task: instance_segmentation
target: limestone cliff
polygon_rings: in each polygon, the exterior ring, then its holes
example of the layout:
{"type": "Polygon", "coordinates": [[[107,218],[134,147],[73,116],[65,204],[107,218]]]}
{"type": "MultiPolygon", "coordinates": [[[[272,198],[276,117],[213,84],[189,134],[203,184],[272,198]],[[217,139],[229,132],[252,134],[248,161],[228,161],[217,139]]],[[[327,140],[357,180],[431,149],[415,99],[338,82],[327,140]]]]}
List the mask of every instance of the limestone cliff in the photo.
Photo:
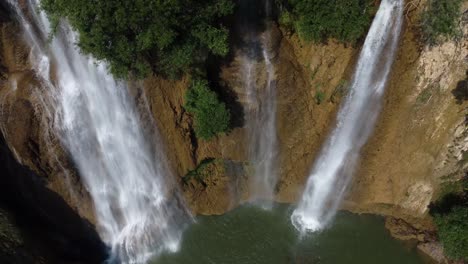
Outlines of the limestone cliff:
{"type": "MultiPolygon", "coordinates": [[[[62,147],[59,140],[53,132],[54,126],[54,116],[45,105],[45,99],[48,95],[44,87],[37,78],[31,69],[29,47],[24,43],[22,33],[12,14],[8,19],[0,22],[0,70],[2,70],[2,78],[0,78],[0,129],[8,144],[20,163],[32,169],[46,181],[48,187],[62,197],[84,217],[94,223],[94,215],[89,196],[82,186],[71,159],[62,147]]],[[[5,7],[4,12],[9,12],[5,7]]]]}
{"type": "Polygon", "coordinates": [[[347,206],[353,210],[397,216],[419,226],[431,227],[427,220],[429,203],[437,198],[442,182],[455,180],[463,174],[467,164],[465,153],[467,149],[466,103],[465,99],[468,62],[468,2],[463,5],[463,17],[460,23],[464,35],[457,41],[450,41],[434,47],[425,46],[421,42],[417,19],[425,4],[423,0],[417,8],[407,9],[407,19],[398,54],[388,86],[382,111],[373,136],[368,143],[361,158],[361,165],[356,175],[347,206]]]}
{"type": "MultiPolygon", "coordinates": [[[[273,41],[270,49],[274,50],[273,63],[275,67],[278,104],[278,130],[280,146],[280,181],[277,187],[277,200],[281,202],[294,202],[301,193],[302,186],[306,179],[308,171],[323,140],[332,126],[336,110],[345,86],[349,79],[357,50],[332,42],[326,45],[316,45],[302,42],[295,36],[286,36],[275,25],[272,30],[273,41]],[[316,94],[322,91],[325,95],[324,102],[317,102],[316,94]]],[[[245,124],[239,125],[226,135],[221,135],[210,141],[197,140],[193,132],[193,122],[191,117],[183,108],[184,96],[189,84],[189,79],[185,78],[180,81],[168,81],[155,77],[145,80],[144,86],[149,105],[166,145],[168,156],[179,176],[183,176],[207,158],[220,158],[240,162],[248,162],[245,124]]],[[[241,62],[243,58],[239,50],[234,49],[232,59],[223,63],[220,67],[212,72],[211,78],[223,99],[227,100],[228,106],[235,111],[233,115],[242,115],[242,110],[245,106],[246,91],[242,79],[241,62]]],[[[196,213],[215,211],[220,212],[219,208],[199,209],[214,204],[204,201],[193,207],[196,213]]],[[[249,196],[245,193],[232,202],[234,206],[249,196]]],[[[261,83],[267,81],[259,75],[257,82],[261,88],[261,83]]],[[[259,62],[257,72],[262,72],[262,66],[259,62]]],[[[208,199],[213,200],[219,199],[213,195],[208,199]]],[[[245,192],[248,190],[235,190],[234,192],[245,192]]],[[[223,180],[221,184],[229,184],[223,180]]]]}

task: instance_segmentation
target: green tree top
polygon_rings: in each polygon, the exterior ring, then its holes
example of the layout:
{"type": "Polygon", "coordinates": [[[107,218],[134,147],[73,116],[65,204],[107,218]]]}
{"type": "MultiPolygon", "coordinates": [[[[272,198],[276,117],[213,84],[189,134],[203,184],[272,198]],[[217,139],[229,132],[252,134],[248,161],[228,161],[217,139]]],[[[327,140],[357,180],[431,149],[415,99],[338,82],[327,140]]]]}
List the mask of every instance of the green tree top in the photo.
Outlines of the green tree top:
{"type": "Polygon", "coordinates": [[[41,5],[51,19],[53,25],[57,26],[60,18],[66,18],[74,29],[80,34],[78,44],[83,52],[92,54],[96,59],[109,62],[110,71],[118,77],[126,77],[130,72],[142,78],[152,71],[158,72],[171,76],[175,76],[189,69],[191,65],[204,58],[209,53],[222,56],[228,54],[228,31],[219,23],[220,19],[233,12],[234,4],[231,0],[86,0],[42,0],[41,5]]]}
{"type": "Polygon", "coordinates": [[[283,9],[279,21],[285,26],[296,31],[302,39],[315,42],[320,42],[332,38],[336,39],[341,42],[355,42],[365,34],[372,20],[373,9],[375,1],[371,0],[276,0],[280,2],[283,9]]]}
{"type": "Polygon", "coordinates": [[[185,96],[185,103],[184,108],[190,113],[194,115],[195,125],[195,132],[198,138],[201,138],[207,140],[219,133],[226,132],[229,130],[230,118],[230,113],[227,109],[224,103],[219,100],[217,94],[209,89],[209,83],[205,80],[195,80],[185,96]]]}

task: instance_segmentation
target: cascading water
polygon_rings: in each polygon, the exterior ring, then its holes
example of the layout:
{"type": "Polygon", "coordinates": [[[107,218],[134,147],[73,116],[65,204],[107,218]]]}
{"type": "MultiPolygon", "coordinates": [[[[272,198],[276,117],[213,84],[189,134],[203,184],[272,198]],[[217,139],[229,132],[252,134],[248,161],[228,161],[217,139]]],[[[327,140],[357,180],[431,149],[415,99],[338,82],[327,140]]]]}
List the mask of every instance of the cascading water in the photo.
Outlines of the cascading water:
{"type": "Polygon", "coordinates": [[[301,232],[320,230],[329,223],[335,214],[341,201],[348,183],[353,173],[361,148],[366,142],[372,130],[380,109],[380,101],[383,94],[395,55],[402,24],[403,0],[383,0],[377,13],[364,44],[357,66],[349,92],[342,106],[338,115],[337,125],[320,154],[309,177],[304,193],[298,205],[291,217],[293,225],[301,232]]]}
{"type": "Polygon", "coordinates": [[[244,68],[246,69],[245,80],[245,84],[247,91],[249,107],[248,112],[249,146],[249,155],[254,167],[254,174],[251,181],[250,196],[251,200],[255,201],[262,200],[262,207],[270,208],[274,197],[274,191],[277,180],[276,162],[277,152],[276,113],[276,91],[275,70],[272,61],[270,48],[271,44],[271,31],[270,27],[271,19],[271,11],[270,0],[265,0],[265,20],[266,29],[262,36],[260,45],[261,49],[261,57],[266,72],[265,85],[262,89],[257,89],[256,76],[254,65],[250,59],[246,59],[244,63],[244,68]]]}
{"type": "Polygon", "coordinates": [[[102,238],[111,248],[111,262],[134,263],[144,263],[151,257],[165,250],[174,251],[178,249],[183,230],[191,218],[180,199],[160,148],[151,146],[148,136],[143,130],[134,104],[124,82],[115,80],[108,72],[105,65],[81,54],[74,44],[77,37],[64,22],[53,39],[48,45],[49,23],[45,14],[37,9],[39,4],[38,0],[28,0],[24,12],[16,1],[9,1],[19,16],[27,40],[31,47],[31,56],[37,76],[46,88],[47,106],[53,109],[56,133],[70,154],[78,169],[81,177],[94,202],[98,230],[102,238]]]}

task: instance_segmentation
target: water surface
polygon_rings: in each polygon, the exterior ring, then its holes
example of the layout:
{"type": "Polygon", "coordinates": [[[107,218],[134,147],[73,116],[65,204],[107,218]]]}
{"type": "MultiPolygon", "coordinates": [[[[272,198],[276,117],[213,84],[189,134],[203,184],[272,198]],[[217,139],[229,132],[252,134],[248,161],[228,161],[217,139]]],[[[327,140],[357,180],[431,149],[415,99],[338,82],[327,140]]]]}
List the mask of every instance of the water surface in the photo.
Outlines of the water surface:
{"type": "Polygon", "coordinates": [[[338,214],[331,227],[323,231],[300,238],[298,232],[291,224],[289,219],[292,209],[284,205],[276,205],[272,211],[267,211],[251,206],[244,206],[222,216],[199,217],[196,223],[186,232],[179,253],[165,254],[150,264],[310,264],[314,263],[327,264],[363,264],[367,263],[372,264],[415,264],[424,263],[415,248],[393,239],[385,228],[383,218],[369,215],[356,215],[342,212],[338,214]]]}

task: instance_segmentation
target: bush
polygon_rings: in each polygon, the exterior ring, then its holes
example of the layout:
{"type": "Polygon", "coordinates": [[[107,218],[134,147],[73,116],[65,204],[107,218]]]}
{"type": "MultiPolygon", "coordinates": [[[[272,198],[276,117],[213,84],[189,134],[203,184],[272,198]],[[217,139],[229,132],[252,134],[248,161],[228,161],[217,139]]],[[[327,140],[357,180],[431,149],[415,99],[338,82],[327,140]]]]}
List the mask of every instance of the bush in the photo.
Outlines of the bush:
{"type": "Polygon", "coordinates": [[[320,91],[316,91],[315,97],[316,101],[316,102],[319,106],[325,99],[325,95],[326,96],[324,92],[320,91]]]}
{"type": "Polygon", "coordinates": [[[291,14],[284,12],[290,12],[284,7],[280,16],[280,21],[287,24],[294,20],[294,28],[302,39],[309,41],[320,42],[330,38],[334,38],[342,42],[355,42],[364,35],[370,25],[373,11],[372,8],[373,0],[288,0],[288,4],[291,14]]]}
{"type": "Polygon", "coordinates": [[[453,259],[461,259],[468,260],[468,173],[464,173],[460,179],[455,174],[446,176],[452,181],[448,181],[442,184],[442,194],[438,200],[430,206],[430,212],[433,217],[438,229],[439,238],[444,247],[444,250],[447,256],[453,259]]]}
{"type": "Polygon", "coordinates": [[[61,18],[66,18],[74,29],[79,33],[78,45],[83,52],[91,54],[98,60],[104,60],[109,63],[110,71],[118,77],[126,77],[130,72],[139,77],[144,77],[152,71],[158,72],[173,77],[187,70],[199,60],[203,60],[207,54],[211,54],[223,56],[228,53],[228,31],[221,25],[219,20],[225,16],[232,13],[234,5],[232,0],[124,0],[117,1],[103,0],[41,0],[41,6],[47,13],[52,22],[53,28],[56,28],[61,18]]]}
{"type": "Polygon", "coordinates": [[[427,7],[422,16],[422,31],[427,44],[431,45],[435,45],[442,41],[452,39],[459,35],[460,33],[457,23],[460,16],[460,11],[462,0],[430,0],[427,7]]]}
{"type": "Polygon", "coordinates": [[[212,158],[206,158],[199,163],[195,169],[189,171],[183,178],[183,182],[186,184],[192,179],[194,179],[199,182],[203,184],[204,184],[203,180],[207,175],[207,169],[210,165],[214,164],[219,161],[219,160],[212,158]]]}
{"type": "Polygon", "coordinates": [[[434,216],[435,222],[438,228],[439,237],[444,247],[444,250],[447,255],[448,256],[454,259],[461,259],[468,260],[468,207],[458,206],[454,206],[448,213],[444,214],[437,214],[434,216]]]}
{"type": "Polygon", "coordinates": [[[208,86],[208,82],[205,80],[195,80],[185,96],[185,103],[184,108],[190,113],[194,115],[195,123],[195,132],[198,138],[201,138],[206,140],[212,138],[218,133],[227,132],[229,128],[230,118],[230,114],[223,102],[220,102],[215,92],[211,91],[208,86]]]}
{"type": "Polygon", "coordinates": [[[278,20],[279,24],[289,31],[292,31],[294,28],[294,18],[290,11],[284,10],[285,11],[281,12],[278,20]]]}

